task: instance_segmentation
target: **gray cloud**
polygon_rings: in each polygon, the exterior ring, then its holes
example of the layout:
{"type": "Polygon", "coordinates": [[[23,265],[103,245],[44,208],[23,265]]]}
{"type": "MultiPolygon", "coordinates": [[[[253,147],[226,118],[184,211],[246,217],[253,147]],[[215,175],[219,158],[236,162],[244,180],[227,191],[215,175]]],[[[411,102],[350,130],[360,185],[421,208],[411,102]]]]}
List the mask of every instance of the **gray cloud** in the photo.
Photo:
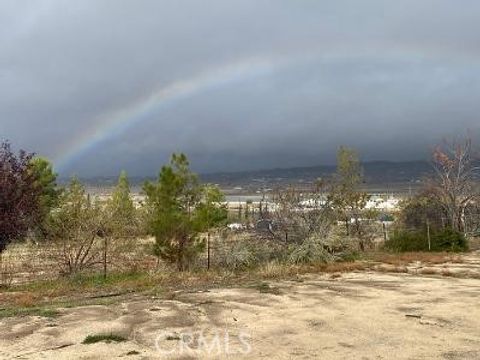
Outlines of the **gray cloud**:
{"type": "Polygon", "coordinates": [[[0,138],[9,138],[14,144],[58,160],[82,135],[91,132],[103,117],[147,97],[154,91],[248,59],[267,59],[274,66],[272,71],[204,89],[152,110],[133,127],[102,141],[62,167],[63,173],[96,174],[114,174],[124,168],[135,174],[154,174],[172,151],[187,151],[198,171],[228,170],[333,163],[336,148],[343,143],[357,147],[365,159],[415,160],[425,157],[430,145],[443,137],[470,132],[475,138],[479,136],[480,44],[480,4],[473,0],[458,2],[444,0],[368,1],[259,0],[81,1],[76,2],[42,1],[19,2],[11,0],[0,3],[0,138]]]}

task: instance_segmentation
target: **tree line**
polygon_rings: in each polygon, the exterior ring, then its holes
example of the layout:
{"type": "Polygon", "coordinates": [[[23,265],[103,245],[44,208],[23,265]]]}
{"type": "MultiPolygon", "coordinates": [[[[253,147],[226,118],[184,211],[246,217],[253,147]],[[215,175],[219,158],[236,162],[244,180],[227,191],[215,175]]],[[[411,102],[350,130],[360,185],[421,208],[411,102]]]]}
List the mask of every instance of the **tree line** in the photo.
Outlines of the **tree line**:
{"type": "Polygon", "coordinates": [[[160,258],[175,265],[180,270],[184,270],[196,254],[205,248],[205,240],[201,235],[226,222],[227,213],[223,195],[216,186],[201,183],[196,175],[190,171],[187,157],[183,154],[173,154],[170,163],[161,168],[157,181],[144,183],[145,203],[138,207],[134,204],[130,191],[129,181],[125,172],[121,173],[112,195],[107,200],[91,197],[75,176],[65,188],[58,187],[57,178],[49,161],[22,150],[15,154],[8,142],[3,142],[0,149],[0,255],[10,243],[28,236],[40,242],[47,242],[56,248],[55,255],[63,272],[74,273],[102,263],[106,274],[107,254],[125,240],[151,235],[155,237],[154,254],[160,258]]]}
{"type": "Polygon", "coordinates": [[[397,250],[404,251],[429,250],[464,250],[468,248],[466,235],[480,236],[480,168],[479,155],[470,138],[459,140],[446,140],[433,148],[431,162],[435,174],[423,179],[421,188],[419,192],[402,203],[396,235],[388,245],[397,250]]]}
{"type": "MultiPolygon", "coordinates": [[[[102,265],[106,275],[111,252],[126,253],[130,250],[125,245],[145,236],[154,236],[153,254],[182,271],[188,268],[209,243],[211,232],[223,226],[228,219],[224,196],[218,187],[200,182],[198,176],[191,171],[189,162],[185,154],[173,154],[169,163],[161,168],[157,180],[144,183],[145,202],[134,205],[127,176],[123,171],[111,196],[105,200],[90,196],[77,178],[72,178],[67,187],[58,186],[57,177],[49,161],[22,150],[15,153],[7,141],[0,145],[0,256],[10,243],[27,237],[52,245],[54,258],[63,272],[69,274],[102,265]]],[[[359,252],[370,247],[375,236],[371,223],[378,219],[378,213],[365,207],[370,197],[362,188],[364,177],[358,154],[352,148],[340,147],[337,154],[337,170],[332,178],[318,180],[309,190],[290,188],[277,189],[272,195],[273,208],[260,214],[269,225],[255,236],[258,241],[268,240],[283,248],[282,255],[299,262],[331,258],[355,244],[359,252]],[[340,222],[344,223],[345,232],[339,234],[336,226],[340,222]]],[[[463,249],[466,218],[469,214],[479,214],[478,161],[470,139],[461,142],[443,143],[434,149],[431,160],[436,173],[423,181],[423,187],[419,193],[403,202],[396,223],[396,233],[387,245],[396,250],[431,250],[431,236],[439,238],[454,250],[458,244],[463,249]],[[415,229],[415,236],[405,235],[405,229],[415,229]]]]}

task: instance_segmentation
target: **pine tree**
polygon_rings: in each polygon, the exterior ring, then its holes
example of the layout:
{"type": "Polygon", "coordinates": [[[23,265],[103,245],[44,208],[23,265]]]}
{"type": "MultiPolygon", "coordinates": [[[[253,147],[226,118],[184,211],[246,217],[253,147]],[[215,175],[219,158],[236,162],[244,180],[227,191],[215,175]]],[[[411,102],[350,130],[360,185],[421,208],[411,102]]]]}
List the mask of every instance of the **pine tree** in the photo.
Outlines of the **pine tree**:
{"type": "Polygon", "coordinates": [[[200,202],[196,207],[196,217],[195,215],[197,230],[200,231],[207,232],[207,268],[210,269],[211,241],[211,231],[217,227],[226,223],[228,215],[227,207],[226,207],[224,194],[220,190],[218,187],[211,185],[205,185],[202,190],[202,197],[200,202]]]}
{"type": "Polygon", "coordinates": [[[221,198],[218,191],[201,185],[196,174],[190,172],[188,158],[183,154],[173,154],[169,165],[162,167],[157,183],[145,183],[144,190],[147,196],[147,205],[150,209],[151,214],[150,225],[150,232],[155,236],[156,242],[154,250],[157,256],[171,263],[176,264],[178,270],[183,271],[204,248],[205,242],[201,239],[200,234],[216,224],[219,220],[219,214],[214,209],[213,202],[221,198]]]}

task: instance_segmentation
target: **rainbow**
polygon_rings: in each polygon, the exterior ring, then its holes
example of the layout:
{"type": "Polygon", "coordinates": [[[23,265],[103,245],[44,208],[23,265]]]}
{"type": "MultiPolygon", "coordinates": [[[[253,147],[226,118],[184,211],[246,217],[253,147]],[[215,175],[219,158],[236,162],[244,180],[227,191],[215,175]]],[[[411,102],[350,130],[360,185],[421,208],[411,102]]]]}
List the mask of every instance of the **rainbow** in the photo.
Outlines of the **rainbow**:
{"type": "MultiPolygon", "coordinates": [[[[151,117],[165,107],[203,92],[229,85],[272,74],[289,66],[320,59],[331,60],[341,56],[343,54],[335,54],[328,56],[315,52],[307,53],[301,52],[299,54],[280,57],[262,56],[253,57],[205,71],[190,78],[173,82],[163,87],[155,89],[148,95],[138,99],[123,107],[106,112],[95,118],[92,126],[86,128],[73,140],[62,145],[53,160],[57,171],[63,172],[72,166],[74,162],[106,141],[120,135],[132,127],[151,117]]],[[[398,54],[404,57],[406,52],[409,56],[407,58],[417,58],[423,54],[421,51],[413,51],[403,51],[398,54]]],[[[368,56],[368,53],[361,56],[368,56]]]]}
{"type": "Polygon", "coordinates": [[[238,83],[250,79],[271,74],[280,65],[285,62],[279,61],[275,62],[268,58],[251,58],[208,71],[186,80],[177,81],[155,90],[149,95],[129,104],[122,108],[105,113],[96,118],[93,126],[86,128],[73,142],[67,143],[54,159],[57,170],[63,171],[78,159],[102,143],[123,133],[130,128],[140,123],[156,112],[176,101],[182,100],[203,92],[234,83],[238,83]]]}

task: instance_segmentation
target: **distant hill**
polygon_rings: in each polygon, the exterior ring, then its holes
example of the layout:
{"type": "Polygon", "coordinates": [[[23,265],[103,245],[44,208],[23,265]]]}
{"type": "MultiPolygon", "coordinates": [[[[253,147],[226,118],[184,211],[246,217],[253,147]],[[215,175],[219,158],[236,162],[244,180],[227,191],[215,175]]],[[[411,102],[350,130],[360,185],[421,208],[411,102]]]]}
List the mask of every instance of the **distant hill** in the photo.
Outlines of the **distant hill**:
{"type": "MultiPolygon", "coordinates": [[[[262,189],[291,184],[297,185],[310,184],[319,178],[326,178],[332,175],[336,169],[334,165],[321,166],[266,169],[262,170],[233,172],[224,172],[201,174],[200,178],[203,182],[217,184],[222,188],[231,192],[244,192],[248,193],[257,192],[262,189]]],[[[417,187],[421,179],[432,172],[432,167],[427,161],[396,162],[386,161],[363,162],[365,181],[364,187],[372,191],[404,191],[417,187]]],[[[91,191],[97,192],[109,191],[115,184],[118,178],[110,176],[105,177],[83,178],[81,179],[91,191]]],[[[154,177],[129,177],[134,191],[140,191],[141,185],[147,180],[154,180],[154,177]]]]}
{"type": "MultiPolygon", "coordinates": [[[[269,169],[253,171],[217,173],[205,174],[201,175],[201,179],[206,182],[215,183],[224,186],[238,186],[257,183],[272,184],[301,183],[310,183],[319,178],[323,178],[331,176],[336,171],[336,166],[314,166],[312,167],[282,168],[269,169]]],[[[424,177],[432,172],[431,165],[425,161],[394,162],[386,161],[375,161],[362,163],[364,171],[365,183],[371,185],[405,183],[416,183],[424,177]]]]}

